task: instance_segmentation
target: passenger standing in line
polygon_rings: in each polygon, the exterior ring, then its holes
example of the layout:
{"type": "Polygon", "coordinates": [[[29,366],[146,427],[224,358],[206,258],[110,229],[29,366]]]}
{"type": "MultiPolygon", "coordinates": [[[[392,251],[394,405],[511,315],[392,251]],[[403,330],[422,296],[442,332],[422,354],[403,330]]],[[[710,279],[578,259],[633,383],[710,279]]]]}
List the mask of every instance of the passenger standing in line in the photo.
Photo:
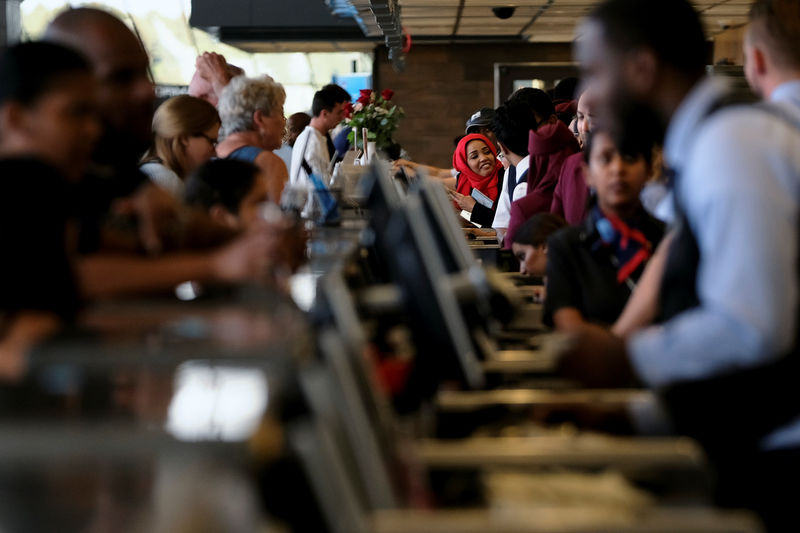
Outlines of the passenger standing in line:
{"type": "Polygon", "coordinates": [[[269,199],[276,204],[280,203],[282,191],[288,180],[288,171],[282,160],[272,152],[280,147],[285,134],[286,122],[284,107],[286,94],[282,85],[269,76],[254,78],[240,76],[233,79],[222,92],[218,107],[222,123],[221,132],[224,138],[217,147],[217,153],[219,157],[239,160],[254,164],[260,168],[269,181],[269,199]]]}
{"type": "MultiPolygon", "coordinates": [[[[589,197],[589,188],[586,182],[584,171],[585,166],[583,153],[579,152],[569,156],[564,162],[553,196],[550,212],[564,218],[569,225],[576,225],[583,221],[587,210],[587,204],[589,197]]],[[[579,144],[584,148],[587,134],[592,128],[592,111],[589,105],[590,97],[585,90],[578,100],[576,118],[579,144]]]]}
{"type": "Polygon", "coordinates": [[[171,98],[162,103],[156,111],[153,120],[153,143],[142,159],[142,163],[139,168],[155,183],[167,190],[177,199],[182,199],[185,179],[191,172],[214,156],[220,128],[220,118],[215,107],[206,101],[187,95],[180,95],[171,98]]]}
{"type": "MultiPolygon", "coordinates": [[[[514,190],[514,200],[511,204],[508,231],[510,236],[526,220],[537,213],[550,211],[557,182],[565,161],[571,155],[581,151],[574,136],[567,126],[556,117],[554,106],[545,93],[536,89],[527,88],[518,90],[510,99],[530,106],[536,116],[537,123],[529,134],[528,144],[529,160],[529,169],[524,187],[518,186],[525,194],[519,194],[514,190]]],[[[521,177],[517,174],[518,182],[521,177]]],[[[511,245],[506,243],[507,249],[511,245]]]]}
{"type": "MultiPolygon", "coordinates": [[[[800,207],[800,108],[781,102],[797,89],[796,58],[778,70],[788,77],[775,83],[771,95],[780,113],[756,106],[721,107],[730,92],[725,81],[704,78],[706,42],[699,16],[686,0],[608,0],[596,8],[581,27],[577,56],[598,108],[623,132],[622,124],[651,116],[666,126],[665,161],[675,174],[674,187],[677,220],[660,281],[660,325],[632,333],[625,342],[596,327],[584,327],[575,350],[562,359],[563,374],[595,386],[628,383],[633,375],[658,392],[678,432],[699,439],[716,471],[719,503],[758,510],[770,531],[796,531],[800,526],[793,487],[800,475],[800,401],[795,393],[800,367],[798,344],[798,230],[800,207]],[[682,39],[675,39],[674,28],[682,28],[682,39]]],[[[781,27],[781,32],[765,32],[785,50],[797,50],[800,5],[795,1],[757,0],[752,7],[754,38],[759,28],[781,27]]],[[[750,78],[771,62],[760,62],[755,52],[748,58],[750,78]]]]}

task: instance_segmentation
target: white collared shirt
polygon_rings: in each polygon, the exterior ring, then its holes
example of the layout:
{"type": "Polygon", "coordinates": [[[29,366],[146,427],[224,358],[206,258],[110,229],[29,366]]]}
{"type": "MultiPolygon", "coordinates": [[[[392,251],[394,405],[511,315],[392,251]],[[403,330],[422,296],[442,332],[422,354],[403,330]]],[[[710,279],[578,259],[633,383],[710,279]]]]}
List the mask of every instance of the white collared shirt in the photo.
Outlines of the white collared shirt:
{"type": "Polygon", "coordinates": [[[326,136],[314,127],[309,125],[300,134],[297,138],[292,153],[290,179],[290,184],[295,185],[308,182],[308,175],[302,166],[303,157],[307,161],[313,172],[319,176],[325,184],[329,183],[330,174],[328,170],[330,159],[326,136]]]}
{"type": "MultiPolygon", "coordinates": [[[[523,197],[527,194],[527,179],[523,182],[517,185],[514,190],[513,199],[509,197],[508,193],[507,182],[509,175],[508,169],[504,174],[503,182],[500,196],[492,227],[496,229],[507,229],[510,221],[510,215],[511,203],[523,197]]],[[[515,172],[516,179],[518,179],[529,169],[530,157],[527,156],[520,161],[516,167],[515,172]]]]}

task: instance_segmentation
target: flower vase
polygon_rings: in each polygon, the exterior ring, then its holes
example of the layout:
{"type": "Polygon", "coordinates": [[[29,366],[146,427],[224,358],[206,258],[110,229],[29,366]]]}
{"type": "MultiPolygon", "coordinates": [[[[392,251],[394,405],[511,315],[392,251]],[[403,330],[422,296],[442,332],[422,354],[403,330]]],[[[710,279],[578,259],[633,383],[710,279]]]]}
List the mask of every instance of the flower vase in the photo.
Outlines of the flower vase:
{"type": "Polygon", "coordinates": [[[372,141],[368,141],[370,142],[367,142],[367,146],[368,150],[367,149],[368,157],[366,161],[371,162],[374,157],[375,157],[377,148],[376,146],[376,142],[372,141]]]}

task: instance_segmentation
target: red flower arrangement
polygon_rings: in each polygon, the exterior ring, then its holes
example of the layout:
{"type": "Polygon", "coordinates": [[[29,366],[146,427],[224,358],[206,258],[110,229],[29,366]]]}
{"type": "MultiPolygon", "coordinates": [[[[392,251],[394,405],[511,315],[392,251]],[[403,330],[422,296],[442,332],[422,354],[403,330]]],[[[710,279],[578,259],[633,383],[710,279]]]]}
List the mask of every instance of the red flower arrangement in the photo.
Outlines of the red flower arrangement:
{"type": "MultiPolygon", "coordinates": [[[[368,89],[362,89],[355,105],[350,114],[346,116],[345,124],[352,127],[354,131],[358,131],[359,148],[363,147],[360,133],[362,128],[368,128],[368,141],[374,141],[379,149],[393,144],[392,135],[396,129],[399,121],[404,115],[404,111],[392,102],[394,91],[390,89],[385,89],[378,95],[375,91],[368,89]]],[[[353,144],[355,135],[352,131],[349,136],[350,143],[353,144]]]]}

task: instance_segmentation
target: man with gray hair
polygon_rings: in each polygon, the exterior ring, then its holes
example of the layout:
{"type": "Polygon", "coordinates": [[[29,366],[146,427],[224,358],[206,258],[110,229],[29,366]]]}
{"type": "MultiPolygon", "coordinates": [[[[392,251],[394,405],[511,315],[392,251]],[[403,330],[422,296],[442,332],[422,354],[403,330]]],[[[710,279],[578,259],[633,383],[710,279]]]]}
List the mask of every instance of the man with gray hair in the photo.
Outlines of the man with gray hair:
{"type": "Polygon", "coordinates": [[[283,189],[288,179],[288,171],[282,159],[272,152],[280,147],[285,134],[286,120],[284,113],[286,94],[282,85],[266,74],[257,78],[242,76],[235,77],[223,90],[220,97],[218,108],[222,124],[221,132],[224,139],[217,147],[217,155],[222,158],[237,159],[251,163],[260,168],[267,179],[269,199],[276,204],[280,203],[283,189]]]}

